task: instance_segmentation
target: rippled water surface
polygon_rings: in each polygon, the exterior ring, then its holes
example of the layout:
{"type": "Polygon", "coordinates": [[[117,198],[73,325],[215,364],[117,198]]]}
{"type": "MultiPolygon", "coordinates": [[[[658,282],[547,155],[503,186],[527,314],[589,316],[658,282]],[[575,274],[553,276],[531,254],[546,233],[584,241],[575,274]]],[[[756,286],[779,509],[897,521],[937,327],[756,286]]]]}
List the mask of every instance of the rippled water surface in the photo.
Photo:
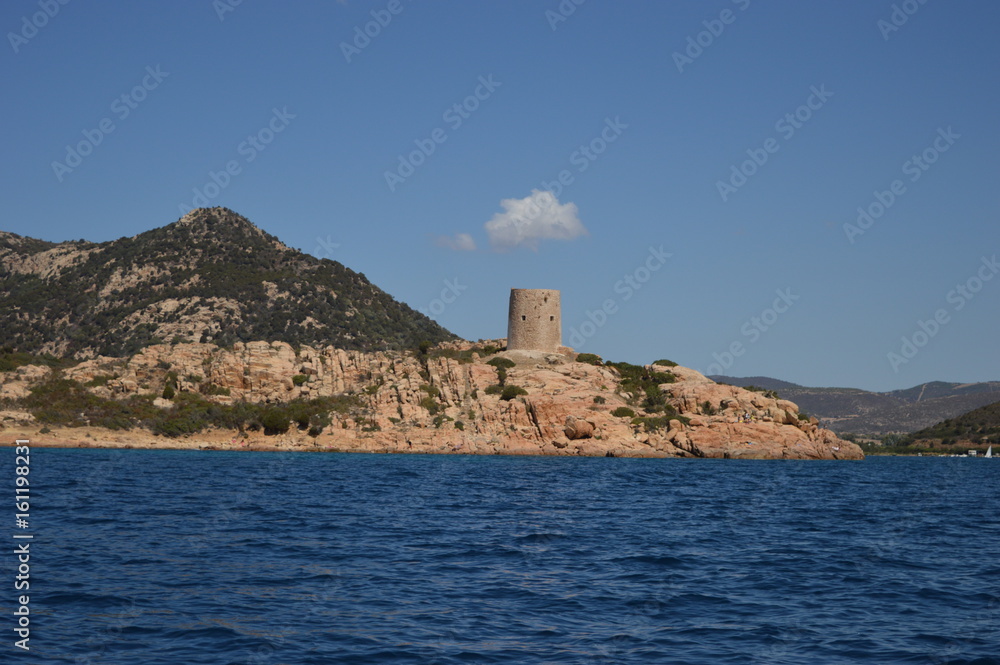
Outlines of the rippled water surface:
{"type": "MultiPolygon", "coordinates": [[[[541,663],[997,663],[1000,652],[1000,462],[980,459],[876,458],[858,462],[597,459],[33,449],[32,458],[32,661],[45,663],[216,664],[378,663],[382,664],[541,663]]],[[[0,600],[8,617],[14,593],[8,589],[0,600]]],[[[3,559],[8,580],[16,564],[8,552],[3,559]]]]}

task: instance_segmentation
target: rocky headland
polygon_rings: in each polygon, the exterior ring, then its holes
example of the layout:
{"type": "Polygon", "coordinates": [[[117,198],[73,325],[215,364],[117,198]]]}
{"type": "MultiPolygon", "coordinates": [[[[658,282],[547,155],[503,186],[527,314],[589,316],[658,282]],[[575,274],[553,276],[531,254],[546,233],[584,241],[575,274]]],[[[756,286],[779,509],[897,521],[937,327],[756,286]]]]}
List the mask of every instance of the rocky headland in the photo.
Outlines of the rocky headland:
{"type": "Polygon", "coordinates": [[[16,437],[30,438],[34,445],[154,448],[202,448],[407,453],[775,459],[862,459],[861,448],[818,426],[816,419],[804,416],[793,402],[734,386],[716,383],[694,370],[678,366],[654,364],[641,368],[646,394],[618,367],[563,348],[560,353],[502,351],[504,340],[485,342],[446,342],[419,352],[370,352],[272,342],[238,342],[226,348],[207,343],[154,344],[127,358],[95,357],[63,369],[30,363],[0,374],[0,442],[11,445],[16,437]],[[284,431],[268,431],[256,424],[229,428],[217,426],[175,436],[156,434],[140,422],[112,429],[96,426],[82,415],[70,426],[48,422],[23,404],[36,387],[57,378],[98,400],[122,402],[141,397],[150,408],[169,414],[185,394],[196,396],[200,404],[235,405],[241,403],[283,405],[326,397],[339,399],[338,407],[325,413],[319,427],[293,423],[284,431]]]}

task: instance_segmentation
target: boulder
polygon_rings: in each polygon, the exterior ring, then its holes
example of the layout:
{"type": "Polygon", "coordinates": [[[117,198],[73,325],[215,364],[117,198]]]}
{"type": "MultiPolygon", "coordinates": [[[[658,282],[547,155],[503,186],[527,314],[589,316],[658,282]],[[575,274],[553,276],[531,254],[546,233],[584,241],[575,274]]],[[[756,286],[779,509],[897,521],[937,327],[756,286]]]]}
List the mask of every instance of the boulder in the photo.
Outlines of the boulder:
{"type": "Polygon", "coordinates": [[[593,422],[576,416],[571,415],[566,418],[564,429],[564,433],[567,439],[574,440],[592,438],[595,427],[593,422]]]}

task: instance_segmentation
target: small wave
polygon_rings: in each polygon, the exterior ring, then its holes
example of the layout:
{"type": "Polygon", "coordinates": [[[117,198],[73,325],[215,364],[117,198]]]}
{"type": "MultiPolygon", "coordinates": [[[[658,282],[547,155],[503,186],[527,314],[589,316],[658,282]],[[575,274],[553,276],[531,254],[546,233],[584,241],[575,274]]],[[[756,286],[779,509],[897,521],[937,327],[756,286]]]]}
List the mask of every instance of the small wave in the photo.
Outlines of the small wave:
{"type": "Polygon", "coordinates": [[[566,538],[565,534],[554,532],[542,532],[538,533],[534,533],[521,536],[515,538],[514,541],[519,543],[538,544],[548,544],[560,541],[566,538]]]}

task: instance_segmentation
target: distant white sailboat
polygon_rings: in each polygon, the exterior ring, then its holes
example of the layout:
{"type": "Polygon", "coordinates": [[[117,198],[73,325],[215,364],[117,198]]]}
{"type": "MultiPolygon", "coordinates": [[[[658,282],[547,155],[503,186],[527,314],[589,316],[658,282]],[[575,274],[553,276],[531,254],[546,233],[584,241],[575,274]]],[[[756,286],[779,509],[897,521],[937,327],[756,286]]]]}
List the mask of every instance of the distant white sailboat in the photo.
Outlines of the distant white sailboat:
{"type": "Polygon", "coordinates": [[[992,445],[990,445],[985,455],[986,458],[992,458],[992,445]]]}

